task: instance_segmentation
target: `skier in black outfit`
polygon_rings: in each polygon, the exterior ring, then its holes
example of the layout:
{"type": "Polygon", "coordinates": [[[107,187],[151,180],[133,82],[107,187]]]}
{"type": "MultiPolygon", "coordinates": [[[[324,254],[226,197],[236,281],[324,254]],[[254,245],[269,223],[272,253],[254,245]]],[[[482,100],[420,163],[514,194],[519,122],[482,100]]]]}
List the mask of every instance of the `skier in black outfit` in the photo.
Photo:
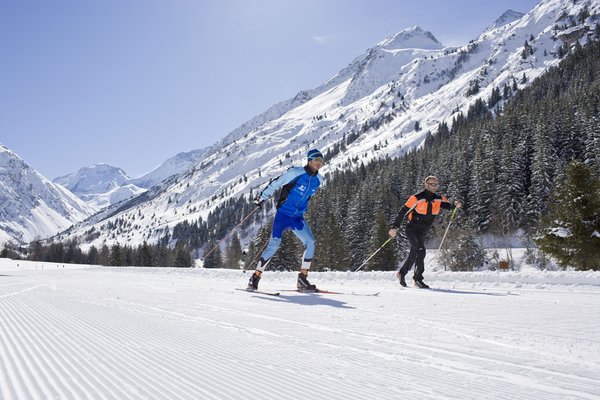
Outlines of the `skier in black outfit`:
{"type": "Polygon", "coordinates": [[[422,191],[410,197],[398,214],[392,228],[389,232],[391,237],[396,236],[397,230],[400,226],[406,214],[408,214],[409,222],[406,227],[405,231],[411,247],[408,257],[397,274],[401,286],[406,287],[405,276],[413,265],[416,264],[413,278],[417,287],[422,288],[430,288],[423,282],[424,262],[426,252],[424,241],[425,237],[441,208],[453,211],[455,207],[460,208],[462,204],[456,200],[454,207],[443,196],[435,194],[440,184],[438,180],[435,176],[430,176],[425,179],[425,190],[422,191]]]}

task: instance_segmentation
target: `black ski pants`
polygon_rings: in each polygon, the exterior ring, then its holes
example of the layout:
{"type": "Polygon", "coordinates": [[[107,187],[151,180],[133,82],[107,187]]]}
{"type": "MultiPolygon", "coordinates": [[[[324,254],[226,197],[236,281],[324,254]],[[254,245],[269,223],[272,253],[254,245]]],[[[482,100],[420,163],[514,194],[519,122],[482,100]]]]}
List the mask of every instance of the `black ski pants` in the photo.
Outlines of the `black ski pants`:
{"type": "Polygon", "coordinates": [[[415,268],[413,279],[420,282],[423,278],[424,268],[424,262],[426,251],[424,244],[425,234],[422,234],[415,229],[408,223],[405,230],[406,235],[410,243],[411,247],[409,254],[406,260],[400,270],[400,272],[404,277],[414,264],[415,268]]]}

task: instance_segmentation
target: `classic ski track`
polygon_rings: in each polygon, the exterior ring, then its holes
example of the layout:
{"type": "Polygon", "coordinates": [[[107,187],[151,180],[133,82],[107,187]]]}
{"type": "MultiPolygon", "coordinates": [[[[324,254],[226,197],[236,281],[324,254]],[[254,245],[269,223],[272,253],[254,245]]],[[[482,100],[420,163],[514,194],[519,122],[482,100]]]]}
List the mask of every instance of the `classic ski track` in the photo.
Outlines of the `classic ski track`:
{"type": "MultiPolygon", "coordinates": [[[[453,361],[449,359],[455,357],[467,359],[479,366],[478,370],[484,373],[486,372],[486,364],[490,363],[489,358],[470,354],[455,350],[437,347],[429,346],[406,339],[375,333],[344,329],[334,329],[322,325],[295,321],[285,318],[262,315],[244,311],[243,313],[254,317],[300,325],[329,332],[334,332],[376,342],[384,341],[391,344],[395,347],[401,347],[403,352],[408,348],[412,348],[415,354],[422,355],[423,350],[432,353],[427,356],[432,364],[439,364],[440,354],[448,356],[447,362],[452,366],[451,371],[461,370],[472,377],[480,377],[480,372],[475,375],[463,366],[464,361],[453,361]]],[[[572,379],[578,380],[583,390],[593,393],[594,389],[600,386],[600,379],[596,379],[585,376],[533,366],[524,365],[506,360],[495,359],[493,363],[505,366],[516,371],[511,373],[505,371],[503,381],[510,382],[515,378],[523,376],[523,369],[539,376],[548,375],[553,379],[559,378],[567,385],[573,385],[572,379]]],[[[523,351],[531,351],[531,349],[521,346],[512,345],[496,341],[489,340],[465,333],[460,330],[450,328],[446,325],[421,318],[413,318],[428,326],[435,325],[436,329],[462,335],[471,340],[479,341],[523,351]]],[[[559,391],[561,396],[586,396],[572,390],[552,388],[533,382],[531,388],[543,391],[559,391]]],[[[390,358],[386,352],[378,352],[356,348],[351,349],[356,352],[368,354],[386,359],[390,358]]],[[[227,311],[232,312],[232,310],[214,306],[202,306],[218,309],[222,312],[227,311]]],[[[320,343],[320,344],[336,348],[342,346],[320,343]]],[[[490,375],[491,380],[499,377],[490,375]]],[[[368,310],[369,314],[374,310],[368,310]]],[[[589,396],[593,399],[597,396],[589,396]]]]}
{"type": "MultiPolygon", "coordinates": [[[[68,315],[62,332],[68,339],[58,342],[58,346],[67,354],[69,353],[69,343],[78,344],[78,351],[84,351],[91,356],[104,353],[114,360],[120,369],[126,368],[137,373],[139,379],[132,380],[116,374],[113,367],[103,364],[84,374],[79,374],[75,368],[68,368],[59,360],[53,360],[54,366],[43,369],[47,371],[58,370],[70,376],[75,375],[81,379],[85,380],[85,376],[96,376],[100,374],[109,379],[103,379],[95,383],[100,386],[86,392],[76,398],[87,398],[90,392],[96,395],[102,391],[103,382],[120,381],[128,386],[134,397],[128,396],[126,398],[139,398],[140,394],[145,398],[195,398],[187,394],[183,393],[181,388],[174,387],[169,389],[153,386],[152,382],[158,382],[162,381],[160,373],[145,370],[144,363],[134,361],[139,358],[149,363],[148,355],[138,353],[133,357],[126,357],[132,353],[124,349],[117,353],[111,352],[106,347],[102,348],[86,339],[85,330],[97,330],[92,326],[87,326],[89,321],[82,322],[68,315]],[[140,388],[132,389],[139,385],[135,381],[147,382],[150,387],[146,389],[140,388]]],[[[45,349],[53,347],[43,335],[32,335],[14,328],[9,342],[15,343],[16,355],[28,355],[35,363],[26,361],[27,366],[32,367],[41,361],[37,357],[31,355],[23,345],[23,341],[28,339],[32,341],[41,339],[40,348],[45,349]],[[23,339],[19,340],[18,334],[22,335],[23,339]]],[[[23,366],[23,362],[17,362],[17,368],[28,381],[27,388],[35,387],[32,382],[56,382],[54,378],[50,376],[42,378],[40,374],[35,374],[37,379],[28,379],[27,371],[23,366]]],[[[123,398],[128,394],[120,389],[116,389],[115,394],[108,398],[123,398]]],[[[171,375],[171,378],[175,377],[172,372],[158,366],[161,374],[171,375]]],[[[9,316],[12,321],[17,321],[20,317],[13,311],[9,316]]],[[[38,398],[48,398],[55,397],[48,394],[47,390],[41,390],[43,395],[38,398]]],[[[53,308],[36,302],[35,306],[38,311],[40,307],[53,308]]],[[[56,310],[48,309],[46,314],[56,316],[56,310]]],[[[79,390],[71,385],[69,389],[71,395],[79,390]]],[[[212,394],[221,398],[229,397],[222,393],[212,394]]],[[[111,339],[103,332],[95,331],[104,335],[107,342],[111,339]]],[[[3,325],[3,331],[8,330],[13,326],[3,325]]],[[[19,314],[25,315],[22,311],[26,307],[19,307],[19,314]]],[[[26,323],[30,318],[23,317],[21,323],[26,323]]],[[[30,314],[31,320],[39,316],[36,312],[35,316],[30,314]]],[[[127,329],[124,334],[132,334],[131,330],[127,329]]],[[[52,323],[55,327],[59,321],[53,320],[52,323]]],[[[199,387],[195,387],[197,393],[202,392],[199,387]]],[[[183,383],[178,374],[178,384],[183,383]]],[[[60,310],[68,314],[71,310],[60,310]]],[[[61,352],[54,352],[51,354],[61,354],[61,352]]],[[[90,368],[89,365],[79,367],[90,368]]],[[[77,360],[76,356],[70,358],[77,360]]],[[[12,357],[14,361],[18,357],[12,357]]],[[[24,387],[20,392],[24,392],[24,387]]],[[[21,398],[20,394],[17,398],[21,398]]]]}
{"type": "MultiPolygon", "coordinates": [[[[11,395],[3,393],[3,398],[45,398],[60,397],[87,398],[92,393],[100,398],[162,398],[166,399],[207,397],[216,398],[237,398],[235,391],[214,389],[209,392],[205,391],[199,386],[189,382],[188,368],[180,367],[175,372],[155,363],[149,355],[125,348],[114,351],[95,342],[99,340],[108,343],[115,337],[140,337],[139,326],[122,326],[110,318],[103,318],[98,324],[91,320],[83,320],[76,318],[81,305],[103,307],[94,302],[78,299],[65,304],[48,301],[36,301],[20,299],[7,308],[8,324],[3,324],[2,331],[9,331],[3,343],[11,343],[12,363],[25,378],[25,384],[14,374],[8,378],[16,388],[11,395]],[[83,352],[98,365],[66,365],[65,359],[77,359],[77,357],[43,360],[26,349],[25,342],[37,342],[34,348],[35,352],[45,351],[51,355],[83,352]],[[43,335],[33,334],[31,330],[20,329],[21,325],[28,324],[41,331],[44,324],[44,315],[54,317],[47,325],[60,328],[64,340],[51,339],[43,335]],[[57,382],[84,380],[86,376],[99,377],[95,382],[87,382],[85,387],[71,384],[56,390],[57,382]],[[112,380],[124,385],[126,389],[115,387],[105,396],[98,396],[112,380]],[[165,381],[163,374],[178,385],[166,388],[158,383],[165,381]],[[129,377],[117,374],[119,369],[127,369],[129,377]],[[90,331],[98,335],[93,342],[88,339],[90,331]],[[29,368],[46,372],[26,373],[29,368]],[[136,382],[144,382],[144,389],[136,382]],[[104,355],[104,360],[98,359],[98,355],[104,355]],[[25,362],[16,359],[24,356],[25,362]],[[41,382],[41,388],[36,386],[36,382],[41,382]],[[51,375],[46,371],[58,371],[51,375]],[[37,321],[33,325],[27,321],[37,321]],[[110,365],[118,365],[117,369],[110,365]]],[[[173,355],[161,354],[161,360],[172,366],[186,363],[197,370],[196,379],[202,380],[204,374],[214,374],[218,367],[208,366],[199,372],[197,359],[178,353],[173,355]]],[[[211,357],[219,358],[231,351],[230,344],[226,343],[221,347],[211,346],[211,357]]],[[[281,398],[295,398],[304,396],[302,388],[295,389],[291,387],[280,393],[281,398]]],[[[241,380],[255,391],[263,385],[249,377],[241,380]]],[[[253,363],[241,363],[236,379],[241,378],[253,363]]],[[[173,314],[178,321],[189,315],[152,308],[162,314],[173,314]]],[[[285,362],[282,371],[290,382],[297,380],[297,373],[285,372],[285,362]]],[[[178,338],[170,344],[186,345],[188,341],[178,338]]],[[[215,375],[229,376],[233,371],[228,368],[215,375]]],[[[328,393],[334,398],[339,394],[323,387],[323,393],[328,393]]],[[[265,392],[273,392],[273,386],[265,387],[265,392]]],[[[249,398],[261,398],[248,393],[249,398]]],[[[237,330],[241,327],[229,325],[237,330]]],[[[208,319],[202,319],[207,322],[215,322],[208,319]]],[[[223,326],[218,320],[216,325],[223,326]]],[[[146,341],[152,337],[143,337],[146,341]]]]}
{"type": "MultiPolygon", "coordinates": [[[[419,385],[421,398],[482,398],[494,393],[505,398],[598,398],[594,393],[600,385],[598,378],[551,370],[495,353],[488,357],[465,353],[470,349],[441,343],[430,346],[423,342],[394,335],[302,321],[307,315],[285,317],[247,311],[268,301],[283,301],[278,298],[251,297],[228,306],[194,302],[189,296],[180,302],[173,290],[163,286],[164,297],[154,296],[143,302],[119,298],[122,292],[105,296],[83,291],[62,292],[54,287],[57,281],[43,284],[0,286],[0,357],[0,395],[1,399],[89,398],[112,399],[152,399],[239,398],[241,392],[248,398],[263,398],[266,393],[275,398],[306,398],[302,381],[310,382],[310,390],[324,398],[372,398],[374,381],[379,398],[400,398],[407,393],[414,395],[414,380],[435,381],[434,389],[419,385]],[[329,387],[330,377],[348,379],[348,385],[329,387]],[[295,354],[273,354],[272,348],[289,348],[291,343],[295,354]],[[265,365],[261,356],[263,351],[278,357],[265,365]],[[319,366],[318,359],[335,359],[336,371],[330,369],[331,361],[319,366]],[[269,329],[261,329],[261,321],[270,321],[269,329]],[[276,372],[276,381],[271,381],[270,371],[276,372]],[[236,387],[231,388],[230,376],[236,381],[236,387]],[[198,330],[209,325],[219,329],[198,330]],[[410,371],[410,375],[404,377],[402,371],[410,371]]],[[[517,350],[531,349],[478,337],[459,325],[443,323],[425,318],[408,316],[413,324],[462,336],[471,341],[484,342],[517,350]]],[[[387,314],[374,307],[380,298],[363,297],[347,299],[339,304],[362,305],[352,311],[353,315],[387,314]]],[[[224,303],[227,292],[220,291],[218,303],[224,303]]],[[[299,292],[289,297],[304,297],[299,292]]],[[[290,310],[299,309],[290,303],[290,310]]]]}
{"type": "MultiPolygon", "coordinates": [[[[170,318],[180,321],[184,319],[195,322],[200,321],[204,323],[209,323],[215,326],[232,330],[237,332],[242,331],[254,335],[265,335],[287,340],[288,336],[284,336],[260,329],[237,324],[228,323],[220,320],[189,315],[183,312],[168,310],[158,307],[153,307],[143,304],[132,302],[127,302],[129,306],[140,306],[167,316],[164,318],[170,318]]],[[[231,351],[231,343],[226,343],[222,346],[214,347],[214,356],[219,357],[231,351]]],[[[295,393],[289,393],[289,389],[284,392],[280,393],[281,397],[286,398],[291,395],[290,398],[305,397],[306,393],[299,387],[295,393]]],[[[322,387],[320,394],[328,393],[333,398],[339,397],[339,390],[333,391],[326,387],[322,387]]],[[[255,389],[261,386],[260,382],[251,379],[247,379],[247,384],[255,389]]],[[[286,379],[291,382],[295,381],[299,378],[296,373],[288,373],[286,379]]],[[[284,362],[278,372],[279,373],[289,367],[288,362],[284,362]]],[[[127,309],[130,311],[152,314],[156,314],[148,311],[142,311],[135,309],[127,309]]],[[[352,393],[356,394],[356,388],[352,391],[346,394],[351,397],[352,393]]],[[[228,309],[215,307],[221,311],[232,311],[228,309]]],[[[366,390],[362,395],[368,397],[370,392],[366,390]]],[[[280,322],[294,322],[292,321],[280,320],[280,322]]],[[[181,356],[177,356],[175,360],[180,360],[181,356]]],[[[227,370],[222,372],[227,375],[227,370]]],[[[270,387],[268,391],[272,391],[272,387],[270,387]]],[[[254,317],[257,315],[249,314],[254,317]]],[[[361,372],[357,369],[356,373],[361,372]]]]}
{"type": "MultiPolygon", "coordinates": [[[[142,393],[144,398],[195,398],[196,395],[200,394],[217,398],[231,398],[235,394],[226,390],[215,389],[211,392],[205,391],[203,387],[193,382],[200,377],[195,377],[187,372],[187,368],[183,368],[173,371],[162,365],[153,361],[153,357],[143,351],[143,345],[134,344],[142,348],[137,351],[131,350],[126,355],[130,357],[123,357],[123,353],[116,353],[113,357],[121,359],[120,364],[126,358],[131,359],[129,366],[138,370],[140,374],[145,374],[134,381],[159,383],[160,382],[177,382],[177,385],[170,384],[168,389],[162,385],[163,392],[156,386],[147,393],[142,393]],[[188,393],[195,393],[194,396],[188,393]],[[153,368],[148,368],[149,364],[153,368]],[[185,385],[182,389],[181,385],[185,385]]],[[[120,326],[117,322],[107,318],[103,325],[110,324],[110,333],[117,333],[117,337],[137,337],[144,336],[141,328],[133,325],[120,326]]],[[[190,357],[178,353],[171,355],[167,353],[161,353],[161,360],[168,361],[168,365],[181,365],[183,361],[189,363],[190,357]]],[[[171,338],[170,344],[184,345],[186,342],[179,338],[171,338]]],[[[108,342],[112,337],[106,332],[100,332],[108,342]]],[[[205,368],[202,372],[206,373],[217,368],[205,368]]],[[[95,303],[83,301],[83,303],[99,306],[95,303]]],[[[143,339],[153,342],[152,337],[146,337],[143,339]]],[[[190,363],[190,367],[195,364],[190,363]]]]}
{"type": "MultiPolygon", "coordinates": [[[[409,361],[419,358],[428,360],[427,362],[419,361],[420,364],[426,363],[446,373],[452,372],[464,374],[472,379],[481,378],[481,373],[485,374],[487,379],[494,380],[500,383],[511,383],[517,378],[522,379],[524,370],[539,378],[529,382],[528,388],[547,393],[549,399],[559,393],[560,397],[567,396],[581,396],[592,399],[597,397],[593,396],[587,397],[578,391],[553,387],[549,388],[537,382],[550,377],[554,379],[560,378],[566,385],[574,386],[573,379],[579,380],[580,389],[590,392],[600,385],[600,380],[590,378],[569,373],[560,372],[534,366],[528,366],[506,360],[495,359],[491,363],[488,357],[466,354],[460,351],[429,346],[414,342],[410,343],[392,336],[346,329],[335,329],[322,325],[296,321],[285,318],[269,316],[210,305],[204,304],[200,307],[217,310],[221,313],[237,314],[295,325],[342,335],[374,343],[385,342],[396,348],[401,348],[402,360],[409,361]],[[504,366],[506,370],[500,371],[486,369],[491,364],[504,366]],[[464,366],[464,364],[477,365],[478,372],[474,373],[464,366]],[[407,349],[413,350],[407,356],[407,349]]],[[[157,311],[176,315],[181,318],[201,319],[206,322],[219,326],[248,331],[252,333],[267,334],[285,340],[298,340],[297,336],[282,334],[276,334],[241,325],[228,323],[219,320],[188,315],[182,312],[171,311],[160,308],[152,308],[157,311]]],[[[390,360],[389,347],[385,347],[385,351],[379,351],[348,346],[340,346],[333,343],[315,343],[308,340],[306,345],[318,345],[335,349],[343,348],[364,355],[390,360]]],[[[455,332],[467,336],[471,339],[483,341],[502,346],[509,346],[503,343],[490,341],[465,334],[436,324],[438,329],[455,332]]],[[[481,389],[482,395],[490,391],[490,381],[481,389]]],[[[527,398],[528,394],[520,394],[519,398],[527,398]]],[[[534,394],[530,398],[539,398],[539,394],[534,394]]],[[[510,346],[516,349],[523,349],[517,346],[510,346]]],[[[470,385],[469,390],[475,389],[470,385]]],[[[427,324],[433,323],[426,320],[427,324]]],[[[435,371],[429,371],[436,375],[435,371]]]]}

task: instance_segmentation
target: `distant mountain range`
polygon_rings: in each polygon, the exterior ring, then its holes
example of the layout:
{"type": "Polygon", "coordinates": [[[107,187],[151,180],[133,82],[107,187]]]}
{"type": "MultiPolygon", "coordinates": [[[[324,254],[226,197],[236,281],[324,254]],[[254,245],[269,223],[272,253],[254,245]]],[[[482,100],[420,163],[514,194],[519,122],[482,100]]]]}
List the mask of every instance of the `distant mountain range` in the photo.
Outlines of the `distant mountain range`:
{"type": "MultiPolygon", "coordinates": [[[[445,47],[430,32],[418,27],[408,28],[384,40],[357,57],[345,68],[319,87],[300,92],[293,98],[274,105],[225,136],[184,170],[157,184],[128,181],[132,185],[151,189],[132,198],[109,206],[61,233],[57,238],[61,240],[77,237],[84,245],[97,245],[118,241],[122,245],[138,245],[144,241],[156,242],[181,222],[207,218],[216,207],[233,198],[254,196],[266,183],[292,166],[304,165],[307,150],[316,147],[331,158],[321,171],[325,174],[338,168],[355,168],[371,160],[383,157],[398,157],[422,145],[427,133],[436,131],[440,123],[451,124],[456,112],[465,112],[477,101],[487,101],[494,91],[507,85],[523,88],[560,61],[558,53],[563,43],[573,44],[578,38],[583,44],[594,32],[600,1],[543,0],[527,14],[507,11],[478,37],[461,47],[445,47]],[[93,240],[86,242],[89,233],[94,231],[93,240]]],[[[101,186],[98,182],[77,185],[75,178],[66,185],[88,191],[101,186]]],[[[117,171],[114,176],[127,175],[117,171]]]]}
{"type": "Polygon", "coordinates": [[[153,171],[137,179],[130,179],[126,173],[121,168],[105,164],[96,164],[89,167],[81,168],[78,172],[54,179],[53,182],[61,185],[83,200],[98,211],[101,209],[139,195],[171,176],[176,175],[186,170],[206,153],[210,148],[180,153],[166,161],[153,171]]]}

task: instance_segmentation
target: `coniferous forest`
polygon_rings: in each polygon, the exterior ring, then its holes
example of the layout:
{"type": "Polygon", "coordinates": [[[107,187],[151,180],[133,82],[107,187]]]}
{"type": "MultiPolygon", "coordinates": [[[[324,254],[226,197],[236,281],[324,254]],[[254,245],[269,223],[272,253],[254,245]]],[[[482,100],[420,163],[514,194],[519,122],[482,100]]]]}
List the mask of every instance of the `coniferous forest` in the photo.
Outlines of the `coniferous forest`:
{"type": "MultiPolygon", "coordinates": [[[[423,189],[426,176],[436,175],[440,182],[439,192],[452,202],[459,200],[464,206],[454,216],[449,234],[442,248],[444,266],[454,270],[469,270],[480,267],[486,261],[482,246],[484,234],[505,241],[507,250],[505,258],[511,261],[510,239],[517,236],[527,245],[529,262],[544,267],[549,255],[553,256],[562,267],[600,270],[600,43],[594,40],[584,47],[576,46],[561,62],[523,89],[517,90],[516,85],[495,89],[489,99],[478,98],[468,110],[455,110],[450,124],[440,123],[436,132],[428,132],[424,145],[400,158],[384,158],[365,163],[358,159],[348,159],[346,168],[326,172],[324,184],[312,198],[305,216],[318,243],[313,263],[313,269],[355,270],[388,239],[390,225],[401,207],[411,195],[423,189]]],[[[230,199],[215,209],[206,219],[179,224],[156,245],[134,248],[106,249],[96,250],[112,265],[190,266],[192,256],[205,255],[254,209],[250,197],[230,199]],[[172,250],[167,243],[177,243],[172,250]]],[[[251,241],[246,255],[242,255],[238,233],[228,238],[225,252],[218,248],[205,259],[205,266],[238,268],[243,262],[248,269],[268,240],[276,194],[238,228],[243,235],[253,226],[262,226],[251,241]]],[[[401,227],[398,237],[387,244],[361,270],[395,270],[409,249],[401,227]]],[[[303,247],[289,230],[268,267],[278,269],[299,269],[303,247]]],[[[59,252],[56,245],[50,249],[33,242],[28,250],[30,259],[57,260],[67,254],[79,254],[76,249],[59,252]]],[[[450,220],[450,213],[444,212],[437,219],[429,235],[429,247],[438,245],[450,220]]],[[[96,254],[82,254],[82,260],[91,264],[96,254]]]]}
{"type": "MultiPolygon", "coordinates": [[[[550,69],[528,87],[515,93],[500,106],[493,109],[480,106],[489,100],[479,101],[465,113],[456,112],[451,125],[439,124],[437,132],[428,134],[424,146],[397,159],[380,159],[365,165],[359,161],[358,167],[330,172],[324,185],[314,196],[305,215],[318,243],[313,265],[317,269],[356,269],[387,240],[389,227],[400,208],[411,195],[423,189],[425,177],[436,175],[442,184],[438,191],[451,201],[459,200],[464,204],[453,221],[451,238],[443,248],[451,269],[478,268],[484,261],[480,240],[483,234],[494,235],[507,241],[516,234],[530,245],[529,261],[544,267],[548,255],[556,255],[545,242],[549,239],[559,239],[555,245],[569,255],[559,264],[580,269],[600,269],[600,210],[598,203],[585,205],[588,216],[584,224],[587,230],[579,239],[586,250],[575,256],[577,244],[561,242],[561,235],[557,233],[554,219],[546,217],[554,209],[571,214],[577,219],[584,211],[577,209],[577,201],[586,193],[593,199],[599,199],[600,158],[600,43],[592,42],[584,48],[578,47],[556,67],[550,69]],[[578,187],[568,184],[580,177],[572,175],[573,163],[579,163],[580,173],[587,177],[578,187]],[[542,254],[534,243],[547,252],[542,254]]],[[[399,239],[384,247],[363,269],[394,270],[399,260],[407,255],[408,243],[400,234],[399,239]]],[[[441,215],[429,234],[432,243],[439,243],[451,215],[441,215]]],[[[571,221],[562,231],[570,230],[572,242],[578,228],[571,221]]]]}

